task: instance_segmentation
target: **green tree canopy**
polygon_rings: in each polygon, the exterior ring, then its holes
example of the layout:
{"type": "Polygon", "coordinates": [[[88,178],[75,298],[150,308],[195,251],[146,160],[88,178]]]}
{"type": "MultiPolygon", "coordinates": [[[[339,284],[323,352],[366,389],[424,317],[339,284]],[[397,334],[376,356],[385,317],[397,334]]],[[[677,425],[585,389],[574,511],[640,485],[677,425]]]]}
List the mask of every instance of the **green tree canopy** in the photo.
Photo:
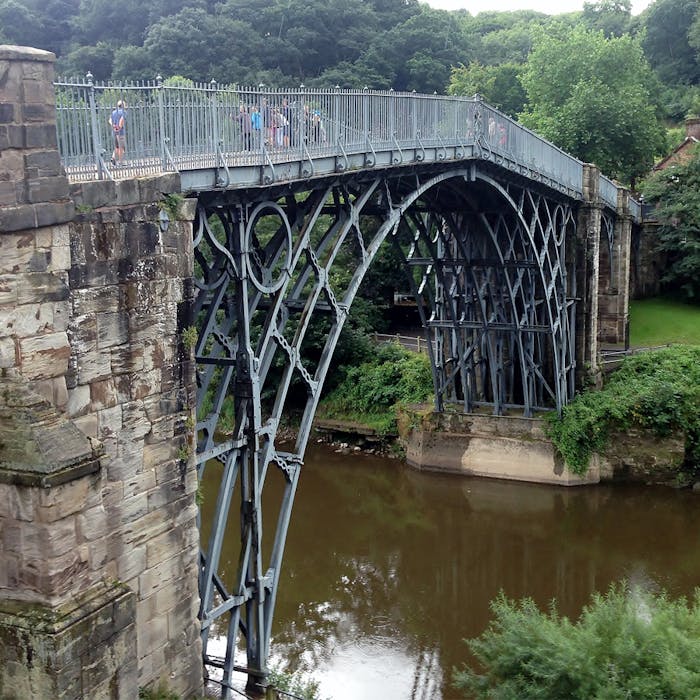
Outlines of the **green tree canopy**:
{"type": "Polygon", "coordinates": [[[631,0],[598,0],[591,2],[584,2],[583,11],[583,21],[590,29],[603,31],[606,37],[621,36],[629,30],[631,16],[631,0]]]}
{"type": "Polygon", "coordinates": [[[494,66],[485,66],[475,61],[466,66],[461,66],[453,68],[448,89],[449,94],[470,96],[478,93],[490,104],[507,114],[514,117],[525,108],[526,95],[519,78],[522,67],[514,63],[506,63],[494,66]]]}
{"type": "Polygon", "coordinates": [[[651,95],[653,76],[638,41],[628,36],[606,38],[602,32],[594,32],[578,27],[541,34],[521,77],[529,103],[521,116],[521,121],[565,150],[585,161],[596,163],[605,173],[626,182],[632,182],[650,169],[656,154],[662,151],[665,138],[651,95]]]}
{"type": "Polygon", "coordinates": [[[697,59],[696,49],[689,43],[689,32],[700,7],[700,0],[656,0],[648,9],[646,15],[644,49],[650,63],[654,68],[663,82],[673,84],[696,84],[700,79],[700,64],[697,59]]]}
{"type": "Polygon", "coordinates": [[[659,223],[656,239],[659,250],[669,256],[663,281],[668,285],[669,291],[696,303],[700,303],[700,152],[696,151],[694,155],[687,163],[670,167],[652,176],[644,185],[644,194],[647,202],[656,205],[655,215],[659,223]]]}

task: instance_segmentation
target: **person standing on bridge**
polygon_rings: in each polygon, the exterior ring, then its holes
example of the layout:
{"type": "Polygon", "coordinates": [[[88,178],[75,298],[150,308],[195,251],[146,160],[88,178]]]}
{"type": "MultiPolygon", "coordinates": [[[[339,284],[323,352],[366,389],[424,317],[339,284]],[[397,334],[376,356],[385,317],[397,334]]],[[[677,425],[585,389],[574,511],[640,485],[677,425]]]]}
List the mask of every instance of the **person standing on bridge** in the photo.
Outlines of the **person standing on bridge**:
{"type": "Polygon", "coordinates": [[[122,164],[125,153],[126,145],[125,134],[126,116],[125,103],[121,100],[119,100],[116,107],[110,115],[109,122],[112,128],[114,140],[114,147],[111,159],[112,165],[122,164]]]}

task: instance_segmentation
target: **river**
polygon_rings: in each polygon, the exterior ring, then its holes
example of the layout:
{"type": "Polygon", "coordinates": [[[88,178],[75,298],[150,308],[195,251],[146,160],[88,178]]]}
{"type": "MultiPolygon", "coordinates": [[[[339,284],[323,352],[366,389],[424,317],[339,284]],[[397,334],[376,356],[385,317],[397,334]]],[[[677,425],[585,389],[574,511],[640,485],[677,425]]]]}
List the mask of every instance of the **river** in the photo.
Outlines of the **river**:
{"type": "MultiPolygon", "coordinates": [[[[510,597],[530,596],[544,608],[556,597],[560,612],[575,618],[594,591],[604,592],[612,582],[624,579],[652,590],[664,589],[674,596],[691,594],[700,581],[700,494],[668,488],[619,485],[564,488],[414,471],[399,461],[358,453],[343,455],[324,445],[311,445],[307,451],[287,541],[273,629],[272,662],[286,670],[301,670],[320,683],[321,697],[331,700],[446,700],[459,697],[450,684],[452,668],[469,658],[463,638],[480,635],[490,620],[489,603],[501,589],[510,597]]],[[[203,532],[215,500],[213,480],[204,484],[203,532]]],[[[278,497],[279,484],[272,480],[266,487],[265,500],[272,505],[278,497]]],[[[225,548],[232,564],[237,558],[235,532],[225,548]]]]}

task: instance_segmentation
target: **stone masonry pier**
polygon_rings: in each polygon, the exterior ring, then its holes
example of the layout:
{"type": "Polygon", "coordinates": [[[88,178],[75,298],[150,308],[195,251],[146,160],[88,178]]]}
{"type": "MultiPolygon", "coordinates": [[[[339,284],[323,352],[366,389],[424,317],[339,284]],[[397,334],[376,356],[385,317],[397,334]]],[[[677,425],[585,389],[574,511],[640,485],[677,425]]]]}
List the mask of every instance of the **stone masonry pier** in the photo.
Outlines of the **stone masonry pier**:
{"type": "Polygon", "coordinates": [[[162,682],[185,698],[200,691],[202,680],[201,643],[199,639],[197,577],[199,539],[195,503],[196,480],[191,443],[194,407],[191,350],[182,343],[191,294],[193,205],[168,194],[180,192],[177,176],[84,184],[71,190],[61,167],[56,142],[52,54],[32,49],[0,46],[0,699],[137,698],[138,688],[162,682]]]}

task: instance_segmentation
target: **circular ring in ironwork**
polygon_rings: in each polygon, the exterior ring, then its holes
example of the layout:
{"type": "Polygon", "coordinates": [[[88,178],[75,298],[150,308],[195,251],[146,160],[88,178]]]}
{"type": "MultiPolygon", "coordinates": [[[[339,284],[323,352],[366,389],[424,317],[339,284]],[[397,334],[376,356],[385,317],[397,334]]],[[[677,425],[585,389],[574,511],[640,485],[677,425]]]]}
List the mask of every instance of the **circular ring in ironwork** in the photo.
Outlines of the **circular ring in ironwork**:
{"type": "Polygon", "coordinates": [[[249,218],[245,234],[245,248],[248,262],[247,267],[251,281],[258,290],[265,294],[272,294],[280,289],[288,277],[291,268],[292,250],[292,236],[291,227],[284,209],[274,202],[263,202],[255,207],[249,218]],[[270,258],[261,260],[257,251],[263,251],[264,247],[261,242],[256,231],[256,226],[263,213],[268,210],[274,212],[282,221],[285,231],[285,238],[274,251],[266,251],[270,258]]]}

